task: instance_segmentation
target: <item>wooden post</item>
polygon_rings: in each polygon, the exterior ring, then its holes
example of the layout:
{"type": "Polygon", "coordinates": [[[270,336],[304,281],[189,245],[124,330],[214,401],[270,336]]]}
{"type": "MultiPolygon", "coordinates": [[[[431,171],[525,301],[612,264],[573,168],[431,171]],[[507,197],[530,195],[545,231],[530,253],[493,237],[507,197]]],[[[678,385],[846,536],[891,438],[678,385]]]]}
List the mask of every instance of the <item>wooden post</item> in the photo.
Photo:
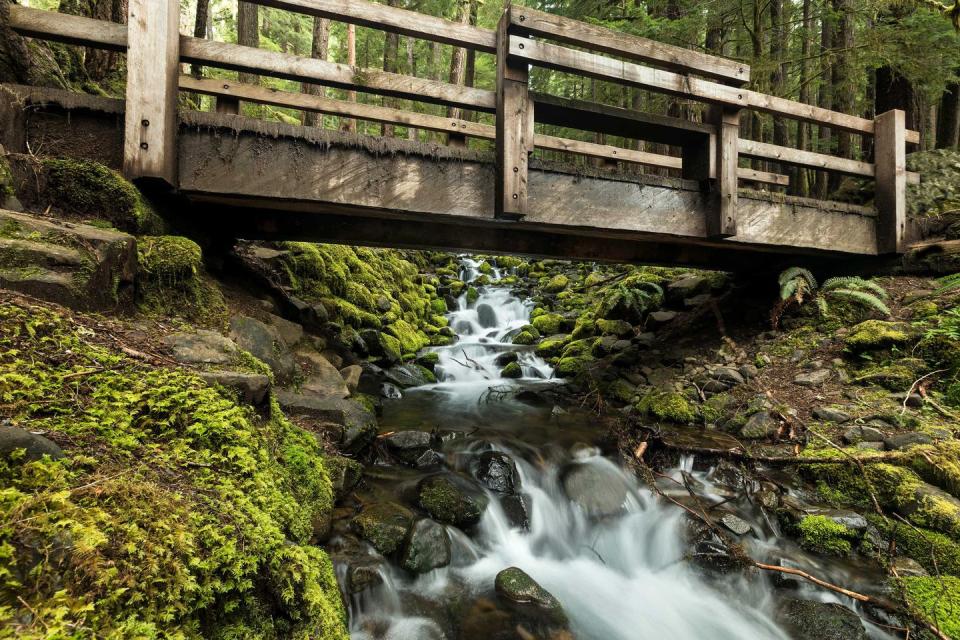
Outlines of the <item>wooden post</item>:
{"type": "Polygon", "coordinates": [[[907,179],[905,163],[906,141],[905,112],[901,110],[890,110],[875,117],[875,202],[878,216],[877,221],[877,248],[879,254],[905,253],[905,241],[906,213],[906,185],[907,179]]]}
{"type": "Polygon", "coordinates": [[[738,154],[739,124],[740,109],[717,107],[713,113],[714,120],[717,124],[717,133],[715,139],[716,182],[717,204],[708,209],[706,229],[708,237],[715,238],[730,237],[736,235],[737,222],[738,154]]]}
{"type": "Polygon", "coordinates": [[[179,12],[180,4],[178,0],[129,0],[127,75],[123,172],[131,179],[146,178],[162,180],[172,187],[177,184],[176,161],[177,117],[179,65],[179,12]]]}
{"type": "Polygon", "coordinates": [[[498,25],[497,36],[497,101],[496,124],[496,190],[495,213],[496,218],[521,219],[527,212],[527,193],[528,161],[534,147],[534,106],[529,94],[527,63],[514,63],[508,59],[510,15],[513,10],[509,1],[498,25]]]}
{"type": "Polygon", "coordinates": [[[236,115],[240,113],[240,100],[236,98],[219,96],[216,99],[215,109],[216,113],[236,115]]]}

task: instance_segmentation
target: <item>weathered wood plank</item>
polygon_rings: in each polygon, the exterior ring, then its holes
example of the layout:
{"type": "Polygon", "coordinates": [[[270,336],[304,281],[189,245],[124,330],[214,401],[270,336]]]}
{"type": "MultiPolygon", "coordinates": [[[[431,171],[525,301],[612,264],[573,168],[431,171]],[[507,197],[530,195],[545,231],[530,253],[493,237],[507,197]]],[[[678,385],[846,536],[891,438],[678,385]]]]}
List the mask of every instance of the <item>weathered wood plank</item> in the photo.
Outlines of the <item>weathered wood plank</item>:
{"type": "Polygon", "coordinates": [[[64,43],[118,51],[125,51],[127,47],[127,29],[125,25],[72,15],[25,7],[15,4],[9,6],[10,16],[10,27],[20,35],[64,43]]]}
{"type": "MultiPolygon", "coordinates": [[[[874,128],[873,121],[782,98],[659,69],[654,69],[626,61],[616,60],[600,55],[521,37],[511,36],[509,55],[536,65],[560,71],[616,82],[673,95],[682,96],[736,108],[747,108],[815,123],[827,124],[832,128],[858,133],[873,134],[874,128]]],[[[919,132],[911,132],[907,140],[912,136],[919,140],[919,132]]]]}
{"type": "Polygon", "coordinates": [[[518,7],[512,15],[512,25],[520,33],[548,38],[581,47],[651,64],[682,73],[689,73],[711,78],[740,86],[750,81],[750,66],[739,62],[706,54],[693,50],[667,44],[525,7],[518,7]]]}
{"type": "Polygon", "coordinates": [[[867,177],[875,176],[874,165],[870,163],[847,159],[814,152],[806,151],[745,139],[740,139],[739,144],[739,150],[741,155],[763,159],[772,160],[785,164],[807,168],[832,171],[848,175],[867,177]]]}
{"type": "Polygon", "coordinates": [[[177,174],[177,117],[179,62],[179,0],[128,0],[128,41],[125,124],[124,133],[124,172],[128,178],[147,178],[164,180],[169,186],[176,186],[177,174]]]}
{"type": "Polygon", "coordinates": [[[451,21],[417,12],[361,0],[249,0],[251,3],[381,30],[394,32],[403,35],[481,51],[487,53],[496,53],[496,36],[494,31],[451,21]]]}
{"type": "Polygon", "coordinates": [[[878,213],[877,226],[878,254],[905,253],[906,213],[906,155],[905,112],[901,110],[892,110],[876,116],[875,150],[876,164],[876,190],[875,201],[878,213]]]}
{"type": "Polygon", "coordinates": [[[786,187],[790,185],[790,179],[788,175],[779,174],[751,169],[750,168],[738,167],[737,174],[739,180],[786,187]]]}
{"type": "Polygon", "coordinates": [[[181,40],[181,56],[183,61],[261,75],[268,75],[291,80],[336,87],[350,90],[488,112],[495,111],[496,96],[493,91],[466,87],[372,69],[365,69],[322,60],[183,36],[181,40]]]}
{"type": "Polygon", "coordinates": [[[497,35],[497,58],[496,79],[497,93],[495,159],[497,178],[495,186],[495,218],[520,219],[527,214],[527,189],[529,157],[534,148],[534,105],[529,94],[528,65],[512,61],[507,54],[510,37],[508,32],[512,8],[509,1],[498,24],[497,35]]]}
{"type": "Polygon", "coordinates": [[[738,198],[738,151],[739,129],[739,110],[715,106],[712,118],[717,122],[718,130],[716,138],[716,197],[715,205],[708,207],[706,214],[706,231],[708,237],[723,238],[735,236],[737,232],[738,198]]]}

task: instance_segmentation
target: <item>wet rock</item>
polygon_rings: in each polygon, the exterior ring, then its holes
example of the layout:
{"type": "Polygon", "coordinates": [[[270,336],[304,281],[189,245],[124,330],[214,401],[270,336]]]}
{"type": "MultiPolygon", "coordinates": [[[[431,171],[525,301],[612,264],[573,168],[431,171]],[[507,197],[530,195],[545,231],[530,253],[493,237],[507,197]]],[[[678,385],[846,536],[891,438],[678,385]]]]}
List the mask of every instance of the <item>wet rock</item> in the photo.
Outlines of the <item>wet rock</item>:
{"type": "Polygon", "coordinates": [[[573,463],[563,470],[561,478],[562,486],[567,497],[591,516],[601,518],[618,514],[623,510],[630,488],[623,476],[616,467],[601,460],[582,463],[573,463]]]}
{"type": "Polygon", "coordinates": [[[842,423],[849,422],[852,418],[852,416],[846,412],[838,409],[827,407],[817,407],[813,409],[812,414],[814,418],[825,422],[842,423]]]}
{"type": "Polygon", "coordinates": [[[521,365],[515,361],[509,363],[502,369],[500,374],[502,378],[511,379],[518,379],[523,377],[523,371],[521,365]]]}
{"type": "Polygon", "coordinates": [[[296,353],[306,377],[300,386],[301,392],[315,395],[326,398],[345,398],[350,395],[350,391],[343,377],[335,367],[320,354],[315,351],[302,350],[296,353]]]}
{"type": "Polygon", "coordinates": [[[647,326],[651,328],[657,328],[674,320],[678,315],[676,311],[663,310],[659,311],[655,311],[649,314],[647,320],[647,326]]]}
{"type": "Polygon", "coordinates": [[[365,329],[360,331],[360,337],[366,345],[370,355],[374,357],[379,363],[387,365],[399,362],[401,358],[398,346],[392,336],[388,336],[375,329],[365,329]]]}
{"type": "Polygon", "coordinates": [[[885,445],[888,450],[894,450],[905,449],[913,446],[932,443],[933,439],[930,435],[919,432],[906,432],[893,435],[888,438],[884,441],[885,445]]]}
{"type": "Polygon", "coordinates": [[[176,333],[165,336],[162,341],[172,352],[172,357],[179,362],[186,364],[226,364],[235,360],[238,353],[238,347],[232,340],[214,331],[201,329],[195,332],[176,333]]]}
{"type": "Polygon", "coordinates": [[[424,518],[416,522],[409,532],[401,560],[401,567],[413,573],[424,573],[448,565],[451,559],[451,543],[448,535],[443,526],[432,520],[424,518]]]}
{"type": "Polygon", "coordinates": [[[348,399],[324,398],[281,390],[274,394],[282,408],[289,414],[312,417],[327,422],[343,425],[344,432],[341,444],[342,450],[348,453],[358,453],[372,443],[377,434],[376,418],[370,410],[358,403],[348,399]]]}
{"type": "Polygon", "coordinates": [[[459,476],[449,475],[437,475],[426,478],[419,483],[418,493],[420,506],[433,518],[440,522],[463,528],[472,526],[477,524],[488,504],[488,498],[481,491],[459,476]]]}
{"type": "Polygon", "coordinates": [[[520,493],[506,496],[501,499],[500,504],[508,520],[513,527],[519,528],[525,530],[529,529],[529,512],[526,498],[520,493]]]}
{"type": "Polygon", "coordinates": [[[497,326],[498,322],[496,311],[489,305],[484,303],[477,306],[478,323],[484,328],[492,328],[497,326]]]}
{"type": "Polygon", "coordinates": [[[847,607],[838,604],[788,598],[781,605],[778,612],[778,619],[793,640],[867,640],[868,636],[858,615],[847,607]]]}
{"type": "Polygon", "coordinates": [[[831,377],[832,373],[829,369],[819,369],[797,375],[794,379],[794,383],[801,386],[807,386],[811,387],[821,385],[828,381],[831,377]]]}
{"type": "Polygon", "coordinates": [[[362,478],[363,470],[362,465],[354,460],[340,456],[329,456],[324,459],[324,464],[331,482],[335,502],[340,502],[356,488],[362,478]]]}
{"type": "Polygon", "coordinates": [[[415,465],[420,457],[430,449],[433,439],[429,432],[409,430],[393,433],[382,438],[382,441],[391,455],[402,463],[409,465],[415,465]]]}
{"type": "Polygon", "coordinates": [[[554,626],[563,627],[568,624],[566,616],[558,600],[522,570],[516,567],[510,567],[498,573],[495,579],[495,589],[497,594],[512,609],[525,616],[529,616],[535,620],[544,622],[554,626]]]}
{"type": "Polygon", "coordinates": [[[475,476],[479,482],[492,491],[506,495],[513,494],[519,483],[518,475],[515,463],[507,454],[496,451],[487,451],[480,454],[475,476]]]}
{"type": "Polygon", "coordinates": [[[51,459],[56,460],[64,457],[64,453],[59,446],[44,436],[13,426],[0,426],[0,456],[7,458],[14,452],[21,449],[25,451],[25,455],[18,460],[22,462],[29,462],[41,459],[44,455],[48,455],[51,459]]]}
{"type": "Polygon", "coordinates": [[[270,378],[266,375],[232,371],[203,371],[198,374],[208,385],[220,385],[237,393],[242,402],[256,406],[262,405],[267,398],[271,387],[270,378]]]}
{"type": "Polygon", "coordinates": [[[518,352],[514,351],[508,351],[498,354],[494,361],[496,365],[500,367],[504,367],[509,364],[518,361],[519,357],[518,352]]]}
{"type": "Polygon", "coordinates": [[[899,556],[893,559],[892,565],[896,572],[901,578],[914,577],[927,577],[929,574],[920,563],[913,559],[905,556],[899,556]]]}
{"type": "Polygon", "coordinates": [[[416,461],[415,466],[420,469],[424,469],[441,466],[443,465],[444,460],[442,455],[433,449],[429,449],[422,454],[416,461]]]}
{"type": "Polygon", "coordinates": [[[338,370],[350,394],[355,394],[358,390],[363,369],[360,365],[351,365],[338,370]]]}
{"type": "Polygon", "coordinates": [[[282,382],[291,378],[295,371],[295,364],[293,356],[284,343],[277,328],[250,317],[239,315],[230,320],[230,336],[240,348],[246,350],[269,366],[273,371],[278,380],[282,382]]]}
{"type": "Polygon", "coordinates": [[[734,553],[725,540],[720,537],[706,524],[689,516],[685,516],[686,530],[686,539],[691,548],[688,554],[688,558],[693,565],[707,571],[725,573],[741,569],[744,565],[742,557],[734,553]]]}
{"type": "Polygon", "coordinates": [[[402,389],[419,386],[431,383],[435,381],[424,368],[414,364],[403,364],[394,366],[384,372],[384,377],[386,381],[391,383],[402,389]]]}
{"type": "Polygon", "coordinates": [[[742,536],[752,532],[752,527],[743,519],[731,513],[724,513],[719,519],[720,521],[728,530],[737,535],[742,536]]]}
{"type": "Polygon", "coordinates": [[[389,555],[400,549],[406,538],[415,516],[410,510],[396,503],[388,502],[368,504],[351,522],[351,529],[369,543],[379,552],[384,555],[389,555]]]}
{"type": "Polygon", "coordinates": [[[764,411],[760,411],[751,415],[741,430],[741,437],[751,439],[760,439],[769,437],[776,433],[779,428],[779,422],[770,412],[764,411]]]}

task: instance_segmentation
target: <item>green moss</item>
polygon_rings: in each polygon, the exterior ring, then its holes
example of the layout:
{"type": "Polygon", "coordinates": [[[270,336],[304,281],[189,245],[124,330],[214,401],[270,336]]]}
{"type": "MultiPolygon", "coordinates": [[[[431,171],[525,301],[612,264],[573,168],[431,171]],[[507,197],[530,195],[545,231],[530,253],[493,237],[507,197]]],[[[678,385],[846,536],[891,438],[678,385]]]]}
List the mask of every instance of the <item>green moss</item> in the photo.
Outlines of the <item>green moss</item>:
{"type": "Polygon", "coordinates": [[[345,616],[329,557],[311,544],[317,523],[329,518],[333,495],[316,438],[287,422],[275,402],[265,420],[185,371],[154,368],[97,344],[96,335],[41,306],[0,305],[0,418],[27,429],[43,432],[66,447],[66,459],[22,464],[14,458],[0,458],[0,576],[0,625],[20,638],[79,637],[202,637],[215,628],[214,637],[309,637],[346,640],[345,616]]]}
{"type": "Polygon", "coordinates": [[[636,393],[636,388],[629,381],[619,378],[608,384],[605,395],[614,400],[626,404],[631,403],[636,393]]]}
{"type": "Polygon", "coordinates": [[[501,377],[511,379],[515,379],[522,378],[523,375],[522,368],[518,362],[514,361],[507,364],[501,371],[501,377]]]}
{"type": "Polygon", "coordinates": [[[570,336],[564,335],[556,335],[556,336],[545,338],[537,345],[536,350],[537,355],[546,358],[557,356],[562,352],[563,348],[570,339],[570,336]]]}
{"type": "Polygon", "coordinates": [[[591,315],[583,315],[578,318],[571,336],[576,340],[593,336],[596,330],[596,324],[591,315]]]}
{"type": "Polygon", "coordinates": [[[493,273],[493,267],[488,261],[484,260],[484,261],[480,263],[478,267],[478,271],[482,274],[489,275],[493,273]]]}
{"type": "Polygon", "coordinates": [[[226,321],[227,309],[222,293],[217,285],[203,273],[201,248],[190,239],[176,236],[146,236],[138,238],[137,244],[139,268],[137,276],[137,302],[139,310],[150,315],[177,316],[208,326],[220,326],[226,321]]]}
{"type": "Polygon", "coordinates": [[[852,549],[850,540],[853,536],[852,532],[844,525],[836,522],[823,515],[810,515],[802,518],[798,526],[801,538],[800,543],[803,548],[822,554],[844,556],[849,555],[852,549]]]}
{"type": "Polygon", "coordinates": [[[854,326],[844,342],[848,349],[855,352],[882,349],[906,343],[909,338],[905,331],[895,323],[872,319],[854,326]]]}
{"type": "Polygon", "coordinates": [[[385,353],[384,355],[391,361],[400,361],[403,353],[402,346],[399,340],[395,337],[387,333],[381,333],[380,335],[381,345],[385,353]]]}
{"type": "Polygon", "coordinates": [[[516,345],[532,345],[536,342],[537,338],[529,332],[525,331],[522,331],[513,337],[512,343],[516,345]]]}
{"type": "Polygon", "coordinates": [[[630,323],[623,320],[614,320],[600,319],[595,322],[597,327],[603,334],[621,336],[626,336],[634,333],[633,327],[630,323]]]}
{"type": "Polygon", "coordinates": [[[0,157],[0,205],[3,205],[7,198],[15,195],[13,183],[13,177],[10,171],[9,166],[5,158],[0,157]]]}
{"type": "Polygon", "coordinates": [[[727,393],[721,393],[708,398],[701,406],[701,414],[705,422],[710,423],[716,423],[726,417],[729,408],[734,399],[727,393]]]}
{"type": "Polygon", "coordinates": [[[876,384],[893,391],[900,391],[910,387],[917,376],[919,362],[913,359],[904,358],[893,364],[885,364],[868,367],[858,372],[853,381],[863,384],[876,384]]]}
{"type": "Polygon", "coordinates": [[[548,293],[558,293],[565,290],[569,284],[569,278],[563,274],[556,274],[543,285],[543,290],[548,293]]]}
{"type": "Polygon", "coordinates": [[[535,327],[540,334],[549,336],[557,334],[561,332],[561,327],[565,319],[561,315],[553,313],[546,313],[532,318],[531,325],[535,327]]]}
{"type": "Polygon", "coordinates": [[[422,331],[403,320],[399,320],[384,327],[385,332],[393,336],[398,339],[403,353],[414,353],[429,345],[430,341],[422,331]]]}
{"type": "Polygon", "coordinates": [[[445,301],[441,298],[435,298],[430,301],[431,310],[436,314],[442,315],[448,312],[448,309],[445,301]]]}
{"type": "Polygon", "coordinates": [[[561,353],[562,357],[572,357],[586,354],[590,354],[593,340],[589,339],[583,339],[579,340],[574,340],[566,344],[561,353]]]}
{"type": "Polygon", "coordinates": [[[960,637],[960,578],[953,576],[932,577],[908,577],[903,579],[906,599],[911,609],[918,612],[926,619],[935,625],[942,633],[951,638],[960,637]]]}
{"type": "Polygon", "coordinates": [[[466,299],[468,303],[475,303],[479,297],[479,293],[475,286],[469,286],[466,295],[466,299]]]}
{"type": "Polygon", "coordinates": [[[564,356],[557,362],[554,372],[556,377],[565,378],[575,377],[589,367],[594,362],[594,358],[589,354],[583,354],[574,356],[564,356]]]}
{"type": "Polygon", "coordinates": [[[885,539],[891,538],[895,540],[898,553],[914,559],[932,574],[940,573],[960,576],[960,545],[947,536],[937,532],[901,523],[894,520],[885,521],[877,516],[868,516],[869,521],[880,530],[885,539]]]}
{"type": "Polygon", "coordinates": [[[135,187],[118,173],[99,163],[74,159],[45,159],[41,161],[46,178],[46,188],[42,196],[56,209],[70,214],[109,220],[115,228],[134,233],[157,233],[163,230],[163,223],[135,187]]]}
{"type": "Polygon", "coordinates": [[[686,424],[695,421],[697,417],[697,410],[684,395],[674,392],[651,392],[644,396],[637,405],[637,409],[642,413],[655,418],[681,424],[686,424]]]}

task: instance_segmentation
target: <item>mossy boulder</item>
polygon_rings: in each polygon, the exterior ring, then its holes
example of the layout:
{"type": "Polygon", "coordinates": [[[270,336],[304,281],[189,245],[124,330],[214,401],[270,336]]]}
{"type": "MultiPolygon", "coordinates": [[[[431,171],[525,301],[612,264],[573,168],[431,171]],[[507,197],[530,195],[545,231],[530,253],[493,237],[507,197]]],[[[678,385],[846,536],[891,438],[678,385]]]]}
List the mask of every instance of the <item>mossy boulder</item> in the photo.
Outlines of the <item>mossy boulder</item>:
{"type": "Polygon", "coordinates": [[[902,326],[892,322],[872,319],[859,323],[853,327],[850,334],[845,338],[844,343],[849,350],[857,353],[867,351],[884,349],[904,344],[909,340],[908,334],[904,331],[902,326]]]}
{"type": "Polygon", "coordinates": [[[628,322],[624,320],[614,320],[600,319],[596,321],[596,327],[602,334],[609,335],[614,335],[620,337],[626,337],[634,334],[633,326],[628,322]]]}
{"type": "Polygon", "coordinates": [[[351,522],[351,528],[359,535],[370,543],[380,553],[386,555],[393,554],[401,548],[415,517],[413,513],[405,507],[396,503],[386,502],[369,504],[351,522]]]}
{"type": "Polygon", "coordinates": [[[637,410],[641,413],[654,418],[680,424],[686,424],[695,421],[697,417],[697,411],[695,407],[687,397],[677,392],[655,391],[644,396],[637,405],[637,410]]]}
{"type": "Polygon", "coordinates": [[[565,334],[557,334],[545,338],[537,345],[536,350],[537,355],[546,358],[554,357],[560,355],[564,347],[570,340],[570,336],[565,334]]]}
{"type": "Polygon", "coordinates": [[[568,623],[566,616],[559,601],[526,573],[517,567],[510,567],[499,572],[495,579],[495,590],[499,598],[505,601],[509,607],[524,617],[530,617],[535,624],[540,623],[555,627],[565,627],[568,623]]]}
{"type": "Polygon", "coordinates": [[[424,333],[409,323],[403,320],[399,320],[386,326],[384,330],[387,334],[391,335],[399,341],[402,353],[414,353],[429,345],[430,341],[424,333]]]}
{"type": "Polygon", "coordinates": [[[951,638],[960,637],[960,577],[954,576],[932,576],[920,577],[903,577],[906,599],[912,610],[917,611],[926,619],[937,626],[942,633],[951,638]]]}
{"type": "Polygon", "coordinates": [[[543,290],[548,293],[558,293],[565,290],[569,284],[569,278],[563,274],[556,274],[543,286],[543,290]]]}
{"type": "Polygon", "coordinates": [[[564,317],[555,313],[544,313],[533,318],[531,322],[532,326],[542,335],[552,335],[560,333],[562,327],[564,323],[564,317]]]}
{"type": "Polygon", "coordinates": [[[516,345],[531,345],[535,344],[538,338],[532,334],[526,331],[522,331],[513,337],[512,343],[516,345]]]}
{"type": "Polygon", "coordinates": [[[628,404],[632,402],[636,392],[636,386],[622,378],[618,378],[607,386],[606,392],[606,396],[618,402],[628,404]]]}
{"type": "Polygon", "coordinates": [[[517,379],[522,378],[523,374],[522,367],[518,362],[514,361],[507,364],[501,371],[501,377],[509,379],[517,379]]]}
{"type": "Polygon", "coordinates": [[[801,547],[821,554],[843,556],[849,555],[852,550],[851,541],[856,535],[843,524],[835,521],[824,515],[809,515],[802,518],[798,525],[801,547]]]}
{"type": "Polygon", "coordinates": [[[202,324],[211,325],[224,324],[226,316],[226,306],[221,292],[215,283],[204,274],[202,259],[202,251],[199,245],[187,238],[178,236],[143,236],[137,240],[137,251],[140,268],[137,279],[137,302],[141,310],[151,314],[184,317],[202,324]]]}
{"type": "Polygon", "coordinates": [[[581,354],[581,355],[561,357],[557,363],[554,370],[554,376],[562,378],[571,378],[575,377],[587,369],[596,360],[589,354],[581,354]]]}
{"type": "Polygon", "coordinates": [[[433,518],[439,522],[463,528],[478,524],[488,504],[488,498],[477,488],[464,479],[454,475],[438,475],[426,478],[420,482],[418,489],[419,505],[433,518]]]}

